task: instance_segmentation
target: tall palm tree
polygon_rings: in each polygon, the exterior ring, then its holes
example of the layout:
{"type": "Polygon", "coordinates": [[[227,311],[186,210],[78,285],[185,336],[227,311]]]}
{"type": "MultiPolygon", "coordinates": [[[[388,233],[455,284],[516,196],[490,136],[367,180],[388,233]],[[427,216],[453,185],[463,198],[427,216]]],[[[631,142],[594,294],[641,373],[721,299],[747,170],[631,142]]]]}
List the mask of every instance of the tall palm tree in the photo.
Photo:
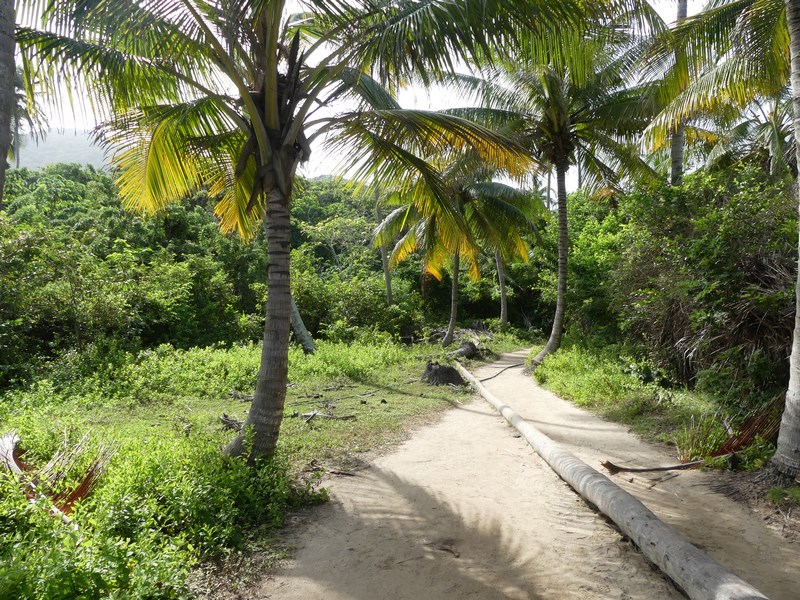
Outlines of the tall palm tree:
{"type": "MultiPolygon", "coordinates": [[[[674,36],[662,47],[663,53],[652,58],[652,63],[658,63],[663,54],[671,51],[670,44],[679,45],[686,51],[689,61],[701,75],[676,98],[654,121],[648,129],[647,138],[656,144],[663,139],[664,133],[680,119],[712,113],[731,106],[743,108],[759,97],[772,97],[785,87],[787,80],[791,80],[796,165],[800,154],[800,3],[794,0],[713,0],[703,12],[688,19],[674,31],[674,36]]],[[[781,472],[794,476],[800,473],[800,270],[796,284],[796,313],[790,360],[790,376],[776,452],[771,463],[781,472]]],[[[800,211],[800,189],[798,189],[798,205],[800,211]]]]}
{"type": "MultiPolygon", "coordinates": [[[[683,171],[685,136],[685,124],[680,120],[676,125],[671,137],[670,154],[670,184],[679,186],[682,181],[683,171]]],[[[678,5],[676,23],[680,23],[687,17],[688,7],[688,0],[678,0],[678,5]]],[[[685,58],[681,49],[676,49],[675,60],[675,65],[676,69],[685,70],[685,58]]]]}
{"type": "MultiPolygon", "coordinates": [[[[261,359],[254,399],[244,427],[253,445],[246,449],[244,433],[231,442],[227,451],[233,454],[270,455],[276,447],[283,410],[287,377],[290,312],[289,260],[290,242],[289,207],[297,166],[309,157],[312,138],[325,132],[327,120],[314,120],[314,111],[334,100],[346,78],[359,82],[353,73],[373,73],[396,87],[414,71],[433,78],[452,69],[457,60],[476,60],[502,45],[513,45],[514,31],[544,31],[549,27],[577,22],[584,10],[583,2],[477,0],[455,3],[443,0],[341,1],[308,0],[301,3],[304,12],[289,14],[287,2],[279,0],[140,0],[129,2],[114,0],[34,0],[24,5],[17,36],[26,70],[53,93],[62,85],[84,83],[88,106],[109,118],[101,132],[103,140],[114,149],[120,192],[127,207],[151,212],[204,186],[221,198],[215,210],[222,228],[249,237],[263,218],[268,240],[268,297],[261,359]]],[[[383,135],[388,149],[399,139],[434,139],[436,144],[469,147],[484,155],[505,152],[496,138],[487,140],[486,131],[454,116],[387,110],[360,114],[354,125],[366,135],[383,135]]],[[[434,185],[437,196],[443,198],[443,188],[434,185]]],[[[405,167],[419,168],[412,160],[405,167]]]]}
{"type": "Polygon", "coordinates": [[[581,164],[584,183],[589,187],[614,186],[626,178],[654,178],[655,174],[629,143],[647,124],[650,94],[628,86],[625,67],[632,62],[604,40],[583,40],[572,46],[572,63],[568,67],[556,68],[550,63],[520,62],[495,71],[482,78],[459,77],[456,81],[461,90],[478,94],[496,108],[493,118],[509,125],[515,123],[521,139],[542,162],[555,167],[558,209],[558,256],[557,299],[552,329],[546,345],[532,360],[534,367],[560,347],[565,314],[569,241],[567,207],[566,175],[571,165],[581,164]]]}
{"type": "Polygon", "coordinates": [[[2,209],[3,201],[3,192],[7,165],[7,158],[11,145],[11,122],[15,104],[15,58],[15,13],[13,0],[0,0],[0,91],[0,144],[0,209],[2,209]]]}

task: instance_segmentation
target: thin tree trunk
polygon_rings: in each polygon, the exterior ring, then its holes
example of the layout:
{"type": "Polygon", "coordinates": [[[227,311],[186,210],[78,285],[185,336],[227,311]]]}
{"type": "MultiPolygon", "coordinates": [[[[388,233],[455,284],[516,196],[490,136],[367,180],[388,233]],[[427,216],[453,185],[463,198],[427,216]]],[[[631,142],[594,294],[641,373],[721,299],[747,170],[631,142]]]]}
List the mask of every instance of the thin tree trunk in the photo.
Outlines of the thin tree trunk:
{"type": "MultiPolygon", "coordinates": [[[[676,186],[682,184],[685,139],[685,127],[682,121],[677,126],[675,131],[672,135],[670,143],[670,160],[671,164],[670,179],[670,183],[676,186]]],[[[687,0],[678,0],[678,6],[676,23],[678,23],[686,18],[687,14],[687,0]]],[[[681,68],[685,63],[685,58],[681,50],[676,50],[676,68],[681,68]]]]}
{"type": "Polygon", "coordinates": [[[268,292],[266,306],[266,317],[260,364],[254,398],[242,431],[227,447],[226,453],[236,456],[249,452],[251,458],[272,455],[276,447],[283,414],[288,376],[288,355],[291,305],[290,274],[290,232],[289,199],[280,189],[274,188],[267,193],[267,207],[264,226],[268,243],[268,292]]]}
{"type": "Polygon", "coordinates": [[[291,321],[292,329],[305,354],[313,354],[315,351],[315,344],[313,339],[306,327],[297,306],[293,296],[291,298],[291,321]]]}
{"type": "Polygon", "coordinates": [[[11,123],[15,102],[15,80],[16,72],[14,55],[15,51],[15,13],[13,0],[0,0],[0,210],[3,205],[3,194],[6,170],[8,166],[7,160],[11,142],[11,123]]]}
{"type": "MultiPolygon", "coordinates": [[[[389,266],[389,262],[387,246],[386,244],[381,244],[380,249],[381,259],[384,276],[387,301],[387,305],[391,306],[393,303],[392,284],[391,273],[389,266]]],[[[382,222],[382,212],[377,199],[377,192],[376,195],[376,217],[379,224],[382,222]]]]}
{"type": "Polygon", "coordinates": [[[17,115],[14,119],[14,148],[15,168],[20,169],[20,150],[21,142],[20,137],[19,116],[17,115]]]}
{"type": "Polygon", "coordinates": [[[569,165],[567,161],[561,161],[556,165],[558,210],[558,261],[557,284],[557,299],[554,320],[550,336],[545,346],[531,361],[534,368],[540,364],[546,356],[557,351],[561,343],[566,299],[568,259],[567,198],[565,178],[569,165]]]}
{"type": "Polygon", "coordinates": [[[551,191],[552,191],[551,185],[552,173],[552,165],[548,168],[547,179],[547,194],[546,199],[548,212],[552,207],[551,191]]]}
{"type": "Polygon", "coordinates": [[[450,318],[446,334],[442,341],[442,346],[447,346],[453,341],[456,324],[457,316],[458,288],[459,270],[460,255],[458,251],[456,251],[453,260],[453,270],[451,290],[451,297],[450,318]]]}
{"type": "Polygon", "coordinates": [[[495,255],[497,268],[500,296],[500,322],[502,328],[508,324],[508,310],[507,291],[506,287],[503,260],[500,252],[496,250],[495,255]]]}
{"type": "MultiPolygon", "coordinates": [[[[800,474],[800,269],[795,289],[795,321],[790,359],[790,376],[775,455],[771,463],[782,473],[793,476],[800,474]]],[[[796,157],[800,165],[800,4],[795,0],[786,0],[786,11],[790,37],[791,77],[793,100],[794,132],[796,144],[796,157]]],[[[800,245],[798,246],[798,257],[800,263],[800,245]]],[[[800,196],[797,204],[800,208],[800,196]]]]}

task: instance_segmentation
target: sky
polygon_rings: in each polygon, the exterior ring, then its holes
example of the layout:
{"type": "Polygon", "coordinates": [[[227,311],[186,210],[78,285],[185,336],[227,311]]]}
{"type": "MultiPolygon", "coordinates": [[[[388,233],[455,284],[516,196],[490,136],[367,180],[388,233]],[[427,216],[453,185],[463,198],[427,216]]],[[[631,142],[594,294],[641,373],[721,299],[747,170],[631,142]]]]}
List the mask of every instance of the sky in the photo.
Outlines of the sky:
{"type": "MultiPolygon", "coordinates": [[[[418,85],[401,92],[398,99],[402,107],[435,110],[464,106],[460,98],[441,89],[437,89],[430,93],[418,85]]],[[[50,108],[48,112],[51,127],[68,133],[80,132],[91,129],[96,125],[91,115],[74,113],[68,106],[50,108]]],[[[324,147],[321,140],[312,145],[312,155],[310,161],[300,167],[300,174],[309,178],[334,173],[341,168],[339,157],[331,155],[324,147]]],[[[651,4],[668,23],[674,20],[677,9],[677,0],[651,0],[651,4]]],[[[700,11],[705,3],[698,0],[688,0],[688,14],[693,15],[700,11]]],[[[570,191],[577,189],[577,176],[572,172],[568,177],[568,187],[570,191]]],[[[27,152],[36,151],[29,146],[27,152]]],[[[54,143],[59,137],[53,136],[54,143]]]]}

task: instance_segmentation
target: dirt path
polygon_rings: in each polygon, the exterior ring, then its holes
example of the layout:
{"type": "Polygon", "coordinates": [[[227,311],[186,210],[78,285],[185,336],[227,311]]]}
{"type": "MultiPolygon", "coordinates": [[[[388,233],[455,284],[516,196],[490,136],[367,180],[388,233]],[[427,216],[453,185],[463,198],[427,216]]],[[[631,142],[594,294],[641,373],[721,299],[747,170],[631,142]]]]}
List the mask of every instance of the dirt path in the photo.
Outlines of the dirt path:
{"type": "MultiPolygon", "coordinates": [[[[246,598],[325,600],[508,598],[573,599],[669,599],[683,596],[601,517],[570,490],[488,404],[480,400],[446,413],[439,423],[420,430],[406,443],[355,476],[330,480],[331,502],[302,514],[293,534],[297,552],[293,560],[251,589],[246,598]]],[[[761,518],[722,496],[709,491],[707,474],[685,471],[674,477],[617,476],[613,479],[645,502],[655,513],[774,600],[796,599],[800,585],[800,549],[764,527],[761,518]]],[[[512,368],[484,383],[496,396],[592,466],[604,459],[626,464],[651,466],[675,460],[663,449],[644,444],[624,429],[581,411],[537,387],[519,368],[512,368]]],[[[523,361],[526,353],[520,351],[475,372],[479,378],[489,377],[505,366],[523,361]]]]}

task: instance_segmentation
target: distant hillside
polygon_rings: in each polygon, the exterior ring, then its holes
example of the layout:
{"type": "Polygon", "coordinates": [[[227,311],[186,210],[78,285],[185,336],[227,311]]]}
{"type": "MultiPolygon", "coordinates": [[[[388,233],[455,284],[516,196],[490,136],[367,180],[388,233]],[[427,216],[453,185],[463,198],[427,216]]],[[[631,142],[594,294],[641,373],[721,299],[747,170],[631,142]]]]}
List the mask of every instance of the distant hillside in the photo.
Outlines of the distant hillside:
{"type": "MultiPolygon", "coordinates": [[[[68,130],[61,132],[54,130],[50,130],[44,139],[37,143],[30,139],[24,141],[20,154],[20,166],[36,169],[49,164],[60,163],[77,163],[81,165],[91,165],[98,168],[107,166],[108,162],[105,157],[103,150],[93,145],[88,132],[75,130],[68,130]]],[[[14,167],[14,160],[9,163],[14,167]]]]}

